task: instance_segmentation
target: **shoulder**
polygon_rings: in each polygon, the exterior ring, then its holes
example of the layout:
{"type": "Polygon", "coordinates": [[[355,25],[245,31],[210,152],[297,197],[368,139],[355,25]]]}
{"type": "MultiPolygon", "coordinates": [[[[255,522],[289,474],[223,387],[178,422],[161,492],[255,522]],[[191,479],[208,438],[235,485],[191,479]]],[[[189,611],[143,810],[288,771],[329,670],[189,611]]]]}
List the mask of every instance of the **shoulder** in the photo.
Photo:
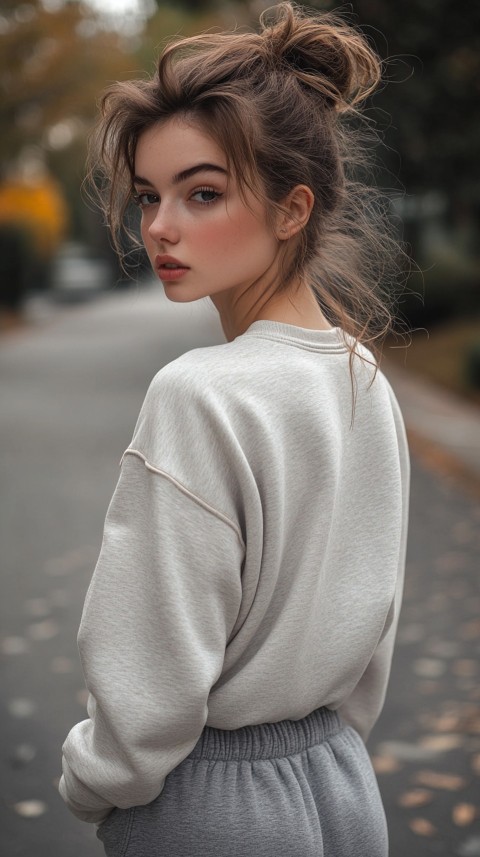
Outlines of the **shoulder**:
{"type": "Polygon", "coordinates": [[[192,350],[163,367],[154,377],[147,392],[128,451],[137,452],[148,465],[172,477],[192,493],[233,520],[238,516],[242,492],[250,496],[253,490],[251,474],[242,449],[239,414],[233,400],[238,399],[238,384],[232,382],[232,372],[238,371],[238,361],[231,358],[229,344],[192,350]]]}
{"type": "Polygon", "coordinates": [[[251,380],[251,364],[246,358],[244,353],[233,342],[190,350],[166,365],[155,375],[148,389],[143,408],[151,409],[154,415],[160,406],[165,413],[169,408],[179,407],[184,408],[203,406],[226,406],[230,398],[251,380]]]}
{"type": "Polygon", "coordinates": [[[150,456],[168,458],[176,452],[182,456],[208,455],[219,454],[221,446],[231,453],[235,440],[234,424],[238,423],[243,390],[249,382],[249,374],[246,370],[246,363],[239,358],[233,342],[222,345],[193,349],[163,367],[154,377],[148,389],[137,423],[131,445],[150,456]]]}

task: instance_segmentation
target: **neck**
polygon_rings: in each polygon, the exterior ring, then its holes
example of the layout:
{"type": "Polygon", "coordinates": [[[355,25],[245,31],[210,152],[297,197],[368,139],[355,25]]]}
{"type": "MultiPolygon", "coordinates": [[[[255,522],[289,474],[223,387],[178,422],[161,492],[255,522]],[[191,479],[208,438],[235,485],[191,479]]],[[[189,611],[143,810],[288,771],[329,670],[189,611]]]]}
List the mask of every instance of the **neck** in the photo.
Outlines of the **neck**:
{"type": "Polygon", "coordinates": [[[238,297],[229,292],[213,295],[211,299],[219,314],[222,328],[228,342],[245,332],[254,321],[263,320],[270,320],[310,329],[324,330],[332,327],[321,311],[314,294],[310,287],[305,282],[300,282],[286,292],[279,294],[266,292],[255,299],[248,290],[238,297]]]}

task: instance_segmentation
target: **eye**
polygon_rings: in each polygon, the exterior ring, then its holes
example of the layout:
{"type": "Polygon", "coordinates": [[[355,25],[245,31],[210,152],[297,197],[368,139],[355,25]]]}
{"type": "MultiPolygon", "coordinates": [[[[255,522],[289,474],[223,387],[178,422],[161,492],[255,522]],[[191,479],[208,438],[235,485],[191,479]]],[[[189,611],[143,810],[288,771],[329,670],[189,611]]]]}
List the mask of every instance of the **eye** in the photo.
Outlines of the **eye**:
{"type": "Polygon", "coordinates": [[[192,193],[190,199],[198,202],[203,205],[208,205],[213,203],[223,195],[211,188],[206,187],[204,188],[199,188],[192,193]]]}
{"type": "Polygon", "coordinates": [[[156,204],[159,200],[158,195],[152,192],[144,191],[139,193],[135,192],[132,193],[132,200],[135,204],[141,208],[156,204]]]}

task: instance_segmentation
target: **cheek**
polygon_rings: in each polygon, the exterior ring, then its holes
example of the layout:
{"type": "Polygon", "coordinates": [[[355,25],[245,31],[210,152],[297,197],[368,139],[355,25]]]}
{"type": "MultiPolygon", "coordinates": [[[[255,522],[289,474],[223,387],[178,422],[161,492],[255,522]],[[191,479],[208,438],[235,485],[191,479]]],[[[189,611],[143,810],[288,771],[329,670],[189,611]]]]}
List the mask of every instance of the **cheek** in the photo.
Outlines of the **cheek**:
{"type": "Polygon", "coordinates": [[[235,229],[229,224],[227,224],[221,218],[218,222],[212,221],[201,224],[195,231],[195,243],[200,251],[203,250],[206,255],[211,255],[213,250],[217,259],[221,255],[231,253],[235,245],[235,229]]]}
{"type": "Polygon", "coordinates": [[[255,252],[262,250],[269,252],[275,252],[276,244],[275,239],[266,226],[262,223],[249,212],[242,209],[240,212],[231,210],[227,215],[224,209],[219,215],[198,226],[196,235],[199,245],[204,247],[208,253],[214,246],[219,256],[240,253],[245,254],[246,247],[255,252]]]}

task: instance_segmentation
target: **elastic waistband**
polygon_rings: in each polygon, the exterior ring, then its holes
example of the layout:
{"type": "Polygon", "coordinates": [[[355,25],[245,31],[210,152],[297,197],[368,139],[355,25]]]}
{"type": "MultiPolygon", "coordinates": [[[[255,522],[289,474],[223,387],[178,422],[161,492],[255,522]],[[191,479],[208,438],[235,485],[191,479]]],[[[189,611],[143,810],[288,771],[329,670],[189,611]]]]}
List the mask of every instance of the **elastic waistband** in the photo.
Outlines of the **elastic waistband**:
{"type": "Polygon", "coordinates": [[[233,730],[224,730],[205,726],[199,740],[191,752],[188,758],[197,759],[222,760],[245,760],[266,759],[296,754],[314,745],[321,743],[338,732],[344,725],[334,711],[323,707],[315,710],[300,720],[284,720],[272,723],[249,725],[233,730]]]}

